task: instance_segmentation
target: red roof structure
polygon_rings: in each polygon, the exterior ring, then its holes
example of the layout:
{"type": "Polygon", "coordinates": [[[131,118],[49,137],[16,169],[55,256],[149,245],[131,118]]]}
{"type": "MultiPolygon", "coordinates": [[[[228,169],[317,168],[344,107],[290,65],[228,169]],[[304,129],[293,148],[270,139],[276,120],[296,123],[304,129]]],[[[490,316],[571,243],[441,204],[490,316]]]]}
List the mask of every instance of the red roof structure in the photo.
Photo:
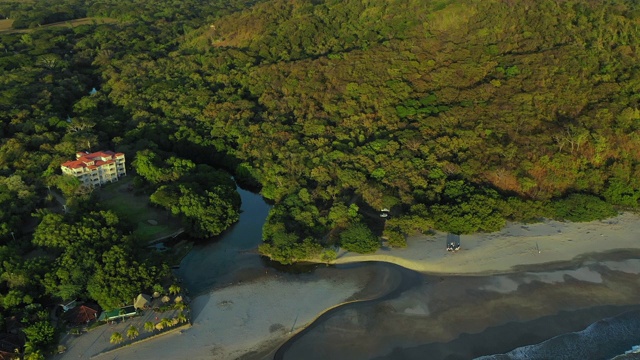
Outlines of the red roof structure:
{"type": "Polygon", "coordinates": [[[64,162],[61,166],[62,174],[73,176],[79,179],[82,184],[90,187],[94,187],[118,181],[121,176],[126,176],[125,159],[125,154],[107,150],[90,153],[86,152],[77,152],[75,160],[64,162]]]}
{"type": "Polygon", "coordinates": [[[97,152],[91,153],[80,152],[76,153],[76,160],[68,161],[62,164],[62,166],[67,167],[73,169],[85,167],[92,169],[99,167],[106,164],[110,164],[114,162],[115,158],[122,157],[125,155],[122,153],[116,153],[112,151],[101,151],[97,152]]]}
{"type": "Polygon", "coordinates": [[[97,319],[97,315],[98,311],[90,307],[85,305],[81,305],[69,311],[68,318],[71,323],[76,324],[85,324],[93,320],[97,319]]]}

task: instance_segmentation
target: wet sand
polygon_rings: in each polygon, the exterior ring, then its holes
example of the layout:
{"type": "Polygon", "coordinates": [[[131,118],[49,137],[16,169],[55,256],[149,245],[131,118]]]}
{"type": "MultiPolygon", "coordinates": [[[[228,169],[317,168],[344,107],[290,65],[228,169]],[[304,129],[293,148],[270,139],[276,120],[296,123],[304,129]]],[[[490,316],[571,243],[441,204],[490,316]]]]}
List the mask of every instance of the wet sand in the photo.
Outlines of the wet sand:
{"type": "Polygon", "coordinates": [[[577,331],[602,318],[616,315],[626,310],[640,308],[640,275],[640,259],[621,259],[618,253],[615,260],[590,259],[577,267],[568,262],[563,270],[558,263],[555,270],[536,271],[490,276],[429,276],[425,284],[410,290],[395,299],[364,306],[348,306],[321,324],[314,324],[314,329],[289,348],[284,359],[298,359],[305,354],[305,359],[468,359],[478,356],[506,352],[520,346],[536,343],[565,332],[577,331]]]}

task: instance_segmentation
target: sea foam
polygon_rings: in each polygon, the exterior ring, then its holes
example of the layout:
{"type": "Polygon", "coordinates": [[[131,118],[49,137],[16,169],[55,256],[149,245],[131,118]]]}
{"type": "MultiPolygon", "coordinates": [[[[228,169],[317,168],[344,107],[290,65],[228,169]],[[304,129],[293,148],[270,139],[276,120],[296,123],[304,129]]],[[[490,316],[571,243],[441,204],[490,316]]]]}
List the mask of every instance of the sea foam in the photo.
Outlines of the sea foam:
{"type": "Polygon", "coordinates": [[[607,318],[594,323],[582,331],[564,334],[557,336],[538,344],[519,347],[505,354],[497,354],[476,358],[480,360],[519,360],[548,359],[584,360],[593,359],[632,359],[628,356],[638,356],[637,353],[628,352],[626,357],[619,357],[640,342],[640,311],[630,311],[611,318],[607,318]]]}

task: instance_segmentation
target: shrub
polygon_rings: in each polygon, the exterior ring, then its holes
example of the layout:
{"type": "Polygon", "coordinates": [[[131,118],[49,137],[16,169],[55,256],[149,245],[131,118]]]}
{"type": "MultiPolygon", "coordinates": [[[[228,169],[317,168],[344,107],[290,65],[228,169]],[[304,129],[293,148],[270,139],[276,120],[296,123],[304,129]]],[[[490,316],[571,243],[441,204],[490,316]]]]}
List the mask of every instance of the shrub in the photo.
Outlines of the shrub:
{"type": "Polygon", "coordinates": [[[337,252],[333,249],[324,249],[320,255],[320,257],[321,261],[325,262],[329,262],[334,261],[337,257],[337,252]]]}
{"type": "Polygon", "coordinates": [[[406,239],[404,235],[400,232],[395,230],[391,230],[387,229],[386,231],[385,229],[384,235],[387,239],[389,246],[397,248],[405,248],[407,245],[406,239]]]}
{"type": "Polygon", "coordinates": [[[584,222],[608,218],[616,215],[617,212],[612,205],[605,202],[596,196],[584,194],[572,194],[566,198],[557,201],[551,204],[554,213],[554,217],[557,219],[567,220],[575,222],[584,222]]]}
{"type": "Polygon", "coordinates": [[[380,243],[378,239],[367,226],[361,223],[357,223],[344,230],[340,235],[340,241],[342,248],[348,251],[360,253],[372,253],[376,251],[380,248],[380,243]]]}

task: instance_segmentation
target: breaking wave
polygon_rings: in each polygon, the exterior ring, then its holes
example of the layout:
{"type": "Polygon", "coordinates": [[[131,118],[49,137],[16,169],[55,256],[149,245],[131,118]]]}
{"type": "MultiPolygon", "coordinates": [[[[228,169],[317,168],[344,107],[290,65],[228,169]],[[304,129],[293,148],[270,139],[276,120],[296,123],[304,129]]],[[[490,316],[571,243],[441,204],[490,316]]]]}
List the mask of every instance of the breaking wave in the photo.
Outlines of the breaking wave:
{"type": "Polygon", "coordinates": [[[640,351],[640,347],[636,346],[640,343],[640,311],[630,311],[611,318],[607,318],[594,323],[582,331],[564,334],[557,336],[538,344],[519,347],[505,354],[499,354],[480,357],[476,360],[514,360],[555,359],[575,360],[602,359],[640,359],[640,353],[632,351],[640,351]]]}

